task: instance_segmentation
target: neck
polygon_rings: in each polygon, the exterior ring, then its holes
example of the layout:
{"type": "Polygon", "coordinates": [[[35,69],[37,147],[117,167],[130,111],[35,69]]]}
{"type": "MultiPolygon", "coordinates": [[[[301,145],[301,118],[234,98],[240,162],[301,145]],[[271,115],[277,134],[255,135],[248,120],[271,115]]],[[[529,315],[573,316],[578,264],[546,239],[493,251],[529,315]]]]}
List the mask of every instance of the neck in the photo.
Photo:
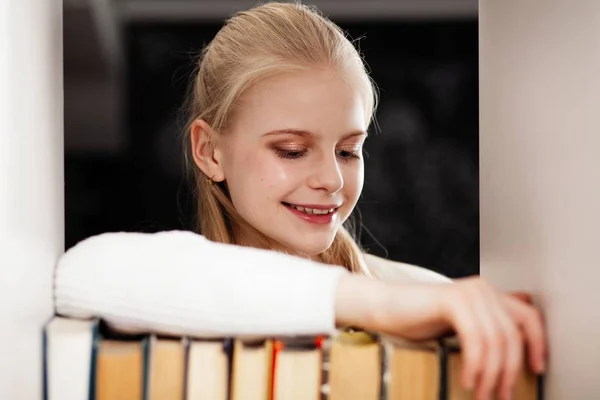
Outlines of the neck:
{"type": "Polygon", "coordinates": [[[269,238],[252,227],[243,225],[245,226],[236,226],[233,230],[233,238],[235,243],[241,246],[259,248],[277,251],[291,255],[309,259],[316,262],[323,263],[324,261],[322,255],[320,254],[309,255],[289,248],[276,241],[269,238]]]}

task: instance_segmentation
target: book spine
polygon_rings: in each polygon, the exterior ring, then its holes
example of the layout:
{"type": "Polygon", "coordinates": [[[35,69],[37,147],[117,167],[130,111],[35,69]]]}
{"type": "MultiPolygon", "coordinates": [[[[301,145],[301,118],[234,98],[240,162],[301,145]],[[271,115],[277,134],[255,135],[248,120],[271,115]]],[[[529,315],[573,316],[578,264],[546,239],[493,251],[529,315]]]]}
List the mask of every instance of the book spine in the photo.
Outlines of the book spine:
{"type": "Polygon", "coordinates": [[[227,400],[231,400],[232,396],[232,380],[233,362],[234,342],[234,338],[225,338],[223,341],[223,351],[226,355],[227,359],[227,374],[228,378],[227,389],[227,400]]]}
{"type": "Polygon", "coordinates": [[[149,400],[149,391],[150,361],[150,336],[147,336],[142,339],[141,343],[142,347],[142,400],[149,400]]]}
{"type": "Polygon", "coordinates": [[[47,332],[45,328],[42,332],[42,382],[43,380],[42,387],[42,396],[43,400],[48,400],[48,379],[47,375],[48,371],[47,348],[47,332]]]}
{"type": "Polygon", "coordinates": [[[89,391],[89,400],[95,400],[96,394],[96,376],[97,356],[99,344],[100,340],[101,340],[99,330],[99,324],[95,323],[92,328],[92,346],[90,350],[91,354],[90,361],[89,391]]]}
{"type": "Polygon", "coordinates": [[[438,343],[439,367],[440,371],[439,378],[439,387],[438,400],[448,400],[448,376],[449,370],[448,365],[449,359],[448,355],[450,350],[446,344],[444,340],[439,340],[438,343]]]}
{"type": "Polygon", "coordinates": [[[182,337],[182,341],[184,348],[184,377],[183,375],[184,400],[189,397],[188,389],[190,369],[189,368],[191,343],[193,339],[188,336],[182,337]]]}

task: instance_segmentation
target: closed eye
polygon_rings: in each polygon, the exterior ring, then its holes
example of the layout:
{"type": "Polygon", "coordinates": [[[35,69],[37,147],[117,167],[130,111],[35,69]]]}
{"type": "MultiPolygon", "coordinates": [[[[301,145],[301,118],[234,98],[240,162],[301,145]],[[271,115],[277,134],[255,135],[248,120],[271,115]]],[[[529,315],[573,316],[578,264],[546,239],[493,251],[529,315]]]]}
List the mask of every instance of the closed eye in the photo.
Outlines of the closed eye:
{"type": "MultiPolygon", "coordinates": [[[[304,157],[309,151],[305,149],[301,150],[291,150],[281,149],[275,148],[274,150],[277,156],[283,159],[298,159],[304,157]]],[[[348,161],[361,158],[361,150],[351,150],[341,149],[336,151],[338,157],[344,161],[348,161]]]]}
{"type": "Polygon", "coordinates": [[[302,157],[306,154],[307,150],[293,150],[275,149],[276,154],[281,158],[286,159],[297,159],[302,157]]]}
{"type": "Polygon", "coordinates": [[[339,157],[345,160],[356,159],[360,159],[361,155],[361,154],[360,150],[351,150],[353,151],[347,150],[338,150],[338,157],[339,157]]]}

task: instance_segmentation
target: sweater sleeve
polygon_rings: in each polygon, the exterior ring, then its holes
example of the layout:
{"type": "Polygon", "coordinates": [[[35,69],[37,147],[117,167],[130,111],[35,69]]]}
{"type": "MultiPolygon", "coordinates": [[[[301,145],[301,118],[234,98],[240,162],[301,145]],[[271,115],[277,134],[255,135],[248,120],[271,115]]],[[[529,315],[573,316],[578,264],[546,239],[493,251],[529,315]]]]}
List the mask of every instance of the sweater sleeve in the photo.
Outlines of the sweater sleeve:
{"type": "Polygon", "coordinates": [[[329,334],[335,330],[334,304],[336,285],[341,275],[348,272],[341,267],[327,266],[305,259],[271,251],[212,242],[200,235],[184,231],[171,231],[156,233],[106,233],[86,239],[68,250],[58,261],[55,277],[55,305],[57,314],[78,318],[101,318],[117,329],[129,332],[152,332],[200,337],[257,335],[268,334],[329,334]]]}

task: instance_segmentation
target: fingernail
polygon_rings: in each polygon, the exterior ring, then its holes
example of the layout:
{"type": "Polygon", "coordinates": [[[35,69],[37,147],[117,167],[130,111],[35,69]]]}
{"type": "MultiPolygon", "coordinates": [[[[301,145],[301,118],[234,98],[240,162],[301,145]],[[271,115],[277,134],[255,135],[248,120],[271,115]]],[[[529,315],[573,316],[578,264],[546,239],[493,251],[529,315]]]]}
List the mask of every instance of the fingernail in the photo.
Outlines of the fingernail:
{"type": "Polygon", "coordinates": [[[470,390],[474,390],[475,386],[475,381],[473,377],[471,377],[468,381],[467,389],[470,390]]]}
{"type": "Polygon", "coordinates": [[[472,390],[473,388],[473,380],[470,376],[466,378],[465,384],[465,388],[468,390],[472,390]]]}

